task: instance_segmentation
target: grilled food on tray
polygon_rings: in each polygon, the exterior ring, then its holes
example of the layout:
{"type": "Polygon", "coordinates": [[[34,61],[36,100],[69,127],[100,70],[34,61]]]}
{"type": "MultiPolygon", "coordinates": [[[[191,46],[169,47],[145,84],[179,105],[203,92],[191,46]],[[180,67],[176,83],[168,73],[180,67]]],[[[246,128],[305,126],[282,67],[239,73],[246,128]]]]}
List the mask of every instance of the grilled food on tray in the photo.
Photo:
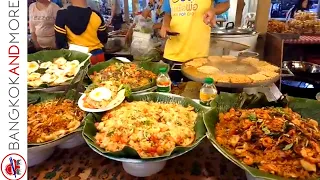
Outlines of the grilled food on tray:
{"type": "Polygon", "coordinates": [[[83,101],[83,105],[85,108],[96,109],[103,109],[107,107],[111,102],[117,98],[118,93],[120,89],[121,84],[118,83],[120,82],[105,81],[98,84],[93,84],[88,87],[85,92],[86,96],[82,99],[83,101]]]}
{"type": "Polygon", "coordinates": [[[186,63],[185,66],[187,68],[194,68],[193,72],[194,71],[199,72],[206,75],[211,77],[217,82],[222,83],[245,84],[256,83],[270,80],[279,77],[279,67],[272,65],[267,62],[254,58],[251,57],[239,60],[233,56],[209,56],[208,59],[202,58],[195,59],[186,63]],[[247,68],[251,68],[252,74],[247,72],[247,68]],[[234,69],[229,67],[234,66],[234,69]]]}
{"type": "Polygon", "coordinates": [[[219,121],[215,130],[217,142],[242,161],[247,165],[258,168],[263,171],[287,178],[312,179],[316,179],[320,177],[320,129],[317,121],[310,119],[303,119],[298,113],[294,112],[289,108],[275,108],[243,109],[238,110],[232,109],[228,112],[219,114],[219,121]]]}
{"type": "Polygon", "coordinates": [[[157,75],[150,71],[144,69],[136,64],[132,63],[115,63],[102,70],[99,72],[94,72],[94,74],[90,76],[94,83],[98,83],[104,81],[117,81],[122,84],[126,84],[130,86],[132,89],[137,88],[139,88],[150,84],[156,79],[157,75]]]}
{"type": "Polygon", "coordinates": [[[60,104],[57,104],[58,100],[51,100],[28,106],[28,143],[41,143],[57,139],[73,131],[79,127],[82,121],[85,116],[85,112],[81,110],[76,106],[73,105],[73,101],[68,99],[64,99],[60,104]]]}
{"type": "Polygon", "coordinates": [[[55,59],[54,58],[53,62],[49,61],[47,62],[39,63],[35,61],[28,62],[28,86],[34,87],[38,87],[43,84],[47,84],[51,86],[61,85],[62,84],[74,78],[74,77],[78,72],[80,68],[80,64],[78,60],[68,61],[65,58],[62,57],[55,59]]]}
{"type": "Polygon", "coordinates": [[[105,114],[102,118],[102,122],[96,124],[97,129],[98,131],[95,137],[97,144],[108,152],[113,152],[122,150],[126,145],[136,150],[141,157],[157,157],[169,152],[173,151],[176,146],[188,146],[194,142],[195,138],[195,132],[194,128],[196,120],[197,114],[192,106],[184,107],[178,104],[168,104],[140,101],[133,102],[125,102],[118,107],[105,114]]]}

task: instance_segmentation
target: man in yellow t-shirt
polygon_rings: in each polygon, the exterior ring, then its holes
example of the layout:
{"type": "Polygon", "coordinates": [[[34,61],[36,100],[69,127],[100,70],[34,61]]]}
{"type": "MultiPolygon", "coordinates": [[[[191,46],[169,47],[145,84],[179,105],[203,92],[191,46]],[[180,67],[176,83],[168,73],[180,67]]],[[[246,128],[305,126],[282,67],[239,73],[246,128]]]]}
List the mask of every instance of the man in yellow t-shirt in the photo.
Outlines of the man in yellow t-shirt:
{"type": "Polygon", "coordinates": [[[166,37],[168,32],[175,32],[180,34],[177,36],[173,36],[167,40],[165,47],[164,54],[164,58],[168,60],[182,63],[187,61],[191,59],[203,57],[208,56],[210,43],[210,35],[211,29],[215,24],[215,17],[220,14],[228,10],[230,6],[229,0],[163,0],[163,10],[165,13],[162,27],[160,33],[161,37],[166,37]]]}

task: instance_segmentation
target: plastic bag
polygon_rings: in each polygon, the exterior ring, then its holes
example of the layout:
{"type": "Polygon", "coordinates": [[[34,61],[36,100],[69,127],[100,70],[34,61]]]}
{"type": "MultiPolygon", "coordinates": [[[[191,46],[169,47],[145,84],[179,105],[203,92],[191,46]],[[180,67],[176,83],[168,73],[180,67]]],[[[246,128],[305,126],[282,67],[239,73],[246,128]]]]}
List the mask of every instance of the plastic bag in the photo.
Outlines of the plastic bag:
{"type": "Polygon", "coordinates": [[[138,32],[134,32],[133,35],[133,39],[131,45],[131,54],[135,60],[135,57],[141,57],[152,49],[154,48],[154,44],[150,34],[138,32]]]}

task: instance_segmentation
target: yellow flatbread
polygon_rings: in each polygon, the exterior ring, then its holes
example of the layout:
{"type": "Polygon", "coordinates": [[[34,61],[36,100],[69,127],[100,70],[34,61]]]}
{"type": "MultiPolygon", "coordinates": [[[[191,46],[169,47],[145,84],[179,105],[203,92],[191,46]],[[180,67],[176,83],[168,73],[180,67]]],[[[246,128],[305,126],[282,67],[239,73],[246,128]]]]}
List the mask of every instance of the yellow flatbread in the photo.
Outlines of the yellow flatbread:
{"type": "Polygon", "coordinates": [[[197,58],[193,60],[186,63],[185,66],[188,67],[193,67],[197,68],[202,66],[208,62],[208,59],[206,58],[197,58]]]}
{"type": "Polygon", "coordinates": [[[249,78],[254,82],[265,81],[269,79],[270,79],[270,78],[260,73],[255,73],[257,74],[248,75],[249,78]]]}
{"type": "Polygon", "coordinates": [[[217,62],[221,61],[222,58],[219,56],[209,56],[208,58],[209,62],[217,62]]]}
{"type": "Polygon", "coordinates": [[[253,65],[258,63],[259,61],[259,59],[250,57],[243,59],[240,61],[246,63],[253,65]]]}
{"type": "Polygon", "coordinates": [[[279,67],[269,64],[265,66],[262,66],[261,69],[264,69],[266,71],[272,71],[277,72],[281,69],[279,67]]]}
{"type": "Polygon", "coordinates": [[[273,78],[277,77],[278,75],[279,77],[279,73],[278,73],[271,71],[261,71],[258,73],[266,76],[272,79],[273,78]]]}
{"type": "Polygon", "coordinates": [[[212,66],[202,66],[196,69],[198,70],[198,71],[205,74],[213,74],[219,71],[221,71],[217,68],[212,66]]]}
{"type": "Polygon", "coordinates": [[[247,75],[239,74],[229,74],[231,81],[231,83],[236,83],[234,84],[241,83],[252,83],[252,81],[247,75]]]}
{"type": "Polygon", "coordinates": [[[216,74],[211,75],[211,79],[212,77],[216,82],[225,83],[230,83],[230,76],[227,74],[220,74],[216,73],[216,74]]]}
{"type": "Polygon", "coordinates": [[[237,61],[237,57],[228,55],[229,56],[222,56],[222,60],[228,62],[233,62],[237,61]]]}

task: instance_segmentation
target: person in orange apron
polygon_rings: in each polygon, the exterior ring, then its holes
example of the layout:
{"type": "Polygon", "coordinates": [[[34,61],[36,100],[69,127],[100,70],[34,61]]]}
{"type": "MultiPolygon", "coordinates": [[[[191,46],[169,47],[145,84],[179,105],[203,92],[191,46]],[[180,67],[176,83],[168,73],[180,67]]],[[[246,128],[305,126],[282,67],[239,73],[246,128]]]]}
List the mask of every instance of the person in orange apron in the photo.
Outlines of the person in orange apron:
{"type": "Polygon", "coordinates": [[[160,35],[165,38],[168,32],[174,32],[179,33],[179,35],[170,37],[167,41],[165,47],[164,54],[164,58],[172,62],[178,62],[182,63],[195,58],[205,57],[209,54],[210,36],[211,29],[215,24],[215,16],[221,14],[229,9],[230,5],[228,0],[164,0],[162,8],[165,13],[161,30],[160,35]]]}

